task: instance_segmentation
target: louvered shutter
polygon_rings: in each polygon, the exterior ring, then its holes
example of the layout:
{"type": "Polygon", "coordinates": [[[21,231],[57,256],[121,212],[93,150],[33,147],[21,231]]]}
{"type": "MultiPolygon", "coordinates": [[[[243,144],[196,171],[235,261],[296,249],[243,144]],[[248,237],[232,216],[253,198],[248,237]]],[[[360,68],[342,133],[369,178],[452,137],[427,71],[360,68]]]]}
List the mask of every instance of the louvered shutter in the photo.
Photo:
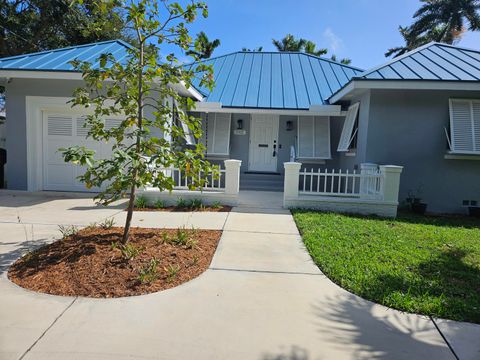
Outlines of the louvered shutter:
{"type": "Polygon", "coordinates": [[[315,129],[314,133],[315,137],[314,142],[314,157],[318,159],[327,159],[331,157],[330,144],[330,121],[329,117],[315,117],[315,121],[314,125],[315,129]]]}
{"type": "Polygon", "coordinates": [[[188,126],[183,120],[181,119],[186,117],[185,112],[181,107],[176,104],[175,103],[175,108],[179,115],[178,116],[178,121],[182,127],[183,132],[184,134],[184,138],[186,142],[187,145],[194,145],[195,143],[195,139],[188,126]]]}
{"type": "Polygon", "coordinates": [[[208,117],[206,133],[207,137],[207,153],[210,155],[229,155],[230,139],[230,135],[231,115],[226,113],[209,113],[208,117]]]}
{"type": "Polygon", "coordinates": [[[86,126],[86,118],[85,116],[81,116],[76,118],[76,123],[75,121],[76,127],[76,136],[80,136],[81,137],[86,138],[90,129],[90,127],[88,126],[86,126]]]}
{"type": "Polygon", "coordinates": [[[330,158],[330,128],[329,124],[330,122],[329,117],[298,116],[298,158],[311,159],[325,159],[330,158]]]}
{"type": "MultiPolygon", "coordinates": [[[[465,152],[467,153],[476,151],[476,142],[474,129],[474,125],[479,123],[480,115],[480,109],[478,105],[474,105],[473,101],[467,100],[459,100],[455,99],[450,101],[450,117],[451,137],[452,151],[457,152],[465,152]]],[[[477,151],[480,151],[480,147],[479,146],[477,151]]]]}
{"type": "Polygon", "coordinates": [[[308,116],[299,116],[298,121],[298,158],[313,158],[314,154],[314,117],[308,116]]]}
{"type": "Polygon", "coordinates": [[[472,105],[473,113],[472,119],[473,123],[472,125],[473,131],[473,135],[474,151],[479,152],[480,152],[480,101],[474,101],[472,105]]]}
{"type": "Polygon", "coordinates": [[[112,130],[112,129],[120,127],[121,123],[122,123],[122,119],[105,119],[105,130],[112,130]]]}
{"type": "Polygon", "coordinates": [[[353,134],[354,128],[358,113],[359,107],[359,103],[356,103],[349,107],[349,108],[346,116],[338,146],[337,151],[344,152],[348,151],[353,138],[353,134]]]}

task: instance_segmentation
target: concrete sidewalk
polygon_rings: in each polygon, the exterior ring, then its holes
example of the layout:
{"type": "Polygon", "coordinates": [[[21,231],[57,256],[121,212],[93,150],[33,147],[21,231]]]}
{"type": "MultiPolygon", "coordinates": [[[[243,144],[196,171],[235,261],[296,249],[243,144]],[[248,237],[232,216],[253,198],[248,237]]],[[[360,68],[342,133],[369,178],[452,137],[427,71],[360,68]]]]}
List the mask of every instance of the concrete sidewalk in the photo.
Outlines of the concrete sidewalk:
{"type": "Polygon", "coordinates": [[[135,213],[135,226],[154,227],[176,227],[182,225],[224,230],[219,246],[209,269],[199,277],[177,288],[144,296],[108,300],[51,296],[33,293],[17,287],[6,279],[7,266],[30,247],[53,240],[58,234],[56,223],[86,225],[113,216],[119,224],[125,215],[120,206],[105,208],[94,207],[89,199],[0,195],[0,341],[0,359],[224,359],[305,360],[328,359],[456,359],[478,359],[480,355],[480,326],[443,321],[434,322],[429,318],[398,312],[364,300],[341,289],[322,274],[306,252],[291,215],[281,208],[281,193],[242,192],[241,204],[230,213],[135,213]]]}

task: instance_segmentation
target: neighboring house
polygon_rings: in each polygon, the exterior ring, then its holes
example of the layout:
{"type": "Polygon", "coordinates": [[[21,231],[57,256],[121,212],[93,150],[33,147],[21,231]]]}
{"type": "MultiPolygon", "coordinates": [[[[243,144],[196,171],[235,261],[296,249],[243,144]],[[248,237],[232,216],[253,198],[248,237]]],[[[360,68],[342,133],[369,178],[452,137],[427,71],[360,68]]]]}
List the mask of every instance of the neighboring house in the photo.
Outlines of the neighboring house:
{"type": "MultiPolygon", "coordinates": [[[[420,197],[429,204],[429,210],[440,212],[462,212],[465,206],[480,200],[480,160],[480,136],[480,52],[439,44],[430,44],[373,70],[367,71],[302,53],[239,52],[206,60],[214,69],[216,87],[210,92],[194,83],[194,87],[177,89],[181,94],[198,100],[196,112],[203,120],[204,136],[201,140],[207,146],[207,157],[215,163],[229,158],[242,160],[240,188],[283,190],[283,163],[294,160],[307,169],[339,169],[352,171],[359,168],[361,163],[393,164],[404,167],[400,187],[400,200],[421,188],[420,197]]],[[[74,72],[68,62],[76,58],[95,60],[101,53],[110,52],[119,57],[125,56],[128,45],[118,40],[4,59],[0,59],[0,78],[6,82],[9,120],[7,128],[7,148],[10,160],[7,177],[9,188],[27,190],[83,190],[75,178],[79,170],[63,162],[55,149],[66,144],[76,143],[93,145],[83,137],[82,112],[73,111],[66,103],[74,88],[81,85],[81,74],[74,72]]],[[[116,119],[106,119],[108,126],[115,126],[116,119]]],[[[99,151],[108,156],[108,148],[104,146],[99,151]]],[[[195,140],[186,138],[188,144],[195,140]]]]}

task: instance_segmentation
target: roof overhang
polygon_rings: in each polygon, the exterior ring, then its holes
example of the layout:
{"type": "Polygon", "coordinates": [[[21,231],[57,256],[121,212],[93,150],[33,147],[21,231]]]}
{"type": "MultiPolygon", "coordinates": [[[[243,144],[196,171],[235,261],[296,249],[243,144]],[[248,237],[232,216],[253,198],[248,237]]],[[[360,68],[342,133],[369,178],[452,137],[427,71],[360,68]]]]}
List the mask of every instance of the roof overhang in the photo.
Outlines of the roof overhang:
{"type": "Polygon", "coordinates": [[[349,100],[367,90],[376,89],[399,90],[453,90],[476,91],[480,91],[480,81],[451,80],[453,81],[439,80],[389,80],[367,79],[353,79],[336,93],[330,97],[329,101],[333,104],[342,100],[349,100]]]}
{"type": "Polygon", "coordinates": [[[217,102],[198,102],[193,110],[198,112],[227,113],[257,114],[267,114],[288,115],[292,115],[296,116],[300,115],[321,116],[345,116],[345,112],[341,110],[341,105],[313,105],[308,109],[288,109],[266,108],[258,108],[250,107],[252,108],[240,107],[223,107],[221,103],[217,102]]]}
{"type": "MultiPolygon", "coordinates": [[[[18,70],[0,70],[0,83],[7,82],[11,79],[33,79],[78,80],[83,80],[82,74],[74,71],[40,71],[18,70]]],[[[191,97],[198,101],[203,101],[203,95],[192,86],[187,86],[185,82],[181,81],[180,83],[172,84],[172,88],[182,96],[187,97],[191,97]]]]}

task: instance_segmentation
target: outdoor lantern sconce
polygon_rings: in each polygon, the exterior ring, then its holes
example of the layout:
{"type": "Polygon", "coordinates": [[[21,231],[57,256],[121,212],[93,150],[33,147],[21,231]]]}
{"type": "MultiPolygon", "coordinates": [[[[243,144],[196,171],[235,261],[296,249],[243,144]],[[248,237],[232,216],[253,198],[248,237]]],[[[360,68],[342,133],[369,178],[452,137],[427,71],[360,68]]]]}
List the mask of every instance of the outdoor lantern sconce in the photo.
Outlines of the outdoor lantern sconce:
{"type": "Polygon", "coordinates": [[[242,119],[238,119],[237,122],[237,130],[242,130],[243,128],[243,121],[242,119]]]}
{"type": "Polygon", "coordinates": [[[289,121],[286,122],[286,130],[288,131],[292,131],[293,129],[293,122],[289,120],[289,121]]]}

